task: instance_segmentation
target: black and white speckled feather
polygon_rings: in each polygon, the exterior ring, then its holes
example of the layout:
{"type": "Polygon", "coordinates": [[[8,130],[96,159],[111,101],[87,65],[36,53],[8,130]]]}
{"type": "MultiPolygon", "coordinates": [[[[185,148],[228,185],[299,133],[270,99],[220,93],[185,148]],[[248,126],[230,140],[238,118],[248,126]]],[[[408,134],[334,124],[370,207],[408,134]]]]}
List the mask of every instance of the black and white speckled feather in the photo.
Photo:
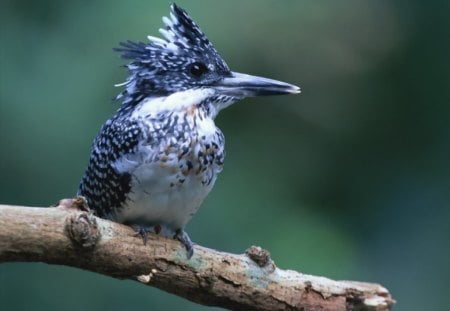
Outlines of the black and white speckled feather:
{"type": "Polygon", "coordinates": [[[183,228],[195,213],[203,200],[211,190],[218,174],[222,170],[225,154],[223,133],[215,126],[214,119],[219,111],[240,99],[249,96],[299,93],[298,87],[279,81],[232,72],[202,31],[182,9],[173,4],[169,18],[163,18],[166,27],[160,31],[164,39],[149,36],[150,43],[125,42],[116,50],[122,53],[122,57],[132,61],[128,65],[129,77],[122,85],[126,88],[117,98],[123,101],[115,115],[104,124],[93,144],[88,166],[79,186],[78,194],[86,197],[90,207],[98,216],[125,223],[147,228],[154,228],[155,232],[176,237],[187,247],[189,257],[192,253],[192,243],[183,228]]]}

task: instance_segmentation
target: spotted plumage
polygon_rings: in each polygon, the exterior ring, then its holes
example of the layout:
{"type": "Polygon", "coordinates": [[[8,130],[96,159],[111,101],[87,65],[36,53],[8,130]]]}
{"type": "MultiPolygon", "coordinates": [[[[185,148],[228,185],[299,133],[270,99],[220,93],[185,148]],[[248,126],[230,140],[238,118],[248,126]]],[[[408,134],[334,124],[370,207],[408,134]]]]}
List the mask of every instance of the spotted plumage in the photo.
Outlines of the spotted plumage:
{"type": "Polygon", "coordinates": [[[130,59],[128,79],[122,85],[126,88],[118,96],[122,103],[115,115],[104,124],[93,144],[88,166],[79,186],[78,194],[86,197],[89,205],[98,216],[122,223],[131,224],[141,232],[149,230],[178,239],[186,246],[189,258],[192,254],[192,243],[183,229],[196,212],[203,200],[211,190],[218,174],[222,170],[225,154],[223,133],[215,126],[214,119],[219,111],[238,100],[248,96],[299,93],[298,87],[274,80],[232,72],[207,38],[185,11],[173,4],[171,8],[170,18],[164,17],[165,29],[159,29],[164,39],[149,36],[150,43],[125,42],[117,49],[125,59],[130,59]]]}

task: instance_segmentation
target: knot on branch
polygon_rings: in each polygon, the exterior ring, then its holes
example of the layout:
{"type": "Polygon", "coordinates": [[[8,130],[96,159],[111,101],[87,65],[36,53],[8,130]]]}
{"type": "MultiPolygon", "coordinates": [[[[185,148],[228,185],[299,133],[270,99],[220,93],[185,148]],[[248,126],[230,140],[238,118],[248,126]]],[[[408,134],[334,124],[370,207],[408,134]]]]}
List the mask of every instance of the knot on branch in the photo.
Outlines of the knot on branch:
{"type": "Polygon", "coordinates": [[[71,240],[75,245],[84,249],[90,249],[94,248],[101,236],[95,217],[93,215],[86,213],[77,213],[69,216],[66,220],[66,231],[68,235],[71,240]]]}
{"type": "Polygon", "coordinates": [[[76,196],[75,198],[65,199],[60,200],[55,206],[64,209],[73,210],[73,209],[81,211],[89,212],[90,211],[86,198],[82,196],[76,196]]]}
{"type": "Polygon", "coordinates": [[[275,264],[273,262],[270,257],[270,252],[258,246],[250,246],[245,252],[246,255],[252,260],[260,267],[267,267],[270,263],[273,268],[275,268],[275,264]]]}

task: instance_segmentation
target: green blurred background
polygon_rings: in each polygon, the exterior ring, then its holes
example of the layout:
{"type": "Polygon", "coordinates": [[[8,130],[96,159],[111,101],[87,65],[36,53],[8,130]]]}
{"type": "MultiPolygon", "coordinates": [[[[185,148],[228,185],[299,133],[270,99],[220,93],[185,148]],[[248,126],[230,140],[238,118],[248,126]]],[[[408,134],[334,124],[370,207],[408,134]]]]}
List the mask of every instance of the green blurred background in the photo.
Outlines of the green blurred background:
{"type": "MultiPolygon", "coordinates": [[[[381,1],[183,1],[177,3],[191,14],[234,70],[284,80],[301,86],[303,91],[299,96],[247,99],[222,112],[216,120],[227,138],[227,158],[224,170],[211,193],[187,229],[195,243],[229,252],[241,253],[253,243],[269,249],[278,266],[333,278],[379,282],[389,288],[398,303],[394,310],[445,310],[450,286],[450,170],[448,165],[450,149],[450,17],[447,1],[381,1]]],[[[120,91],[112,85],[124,81],[126,73],[120,66],[125,63],[111,49],[124,39],[145,40],[148,34],[157,35],[162,16],[169,13],[169,1],[1,1],[0,20],[0,203],[46,206],[74,195],[87,162],[91,142],[102,124],[118,107],[110,100],[120,91]]],[[[35,263],[0,264],[0,301],[2,310],[124,310],[152,310],[157,309],[208,310],[180,298],[130,281],[121,281],[72,268],[35,263]]]]}

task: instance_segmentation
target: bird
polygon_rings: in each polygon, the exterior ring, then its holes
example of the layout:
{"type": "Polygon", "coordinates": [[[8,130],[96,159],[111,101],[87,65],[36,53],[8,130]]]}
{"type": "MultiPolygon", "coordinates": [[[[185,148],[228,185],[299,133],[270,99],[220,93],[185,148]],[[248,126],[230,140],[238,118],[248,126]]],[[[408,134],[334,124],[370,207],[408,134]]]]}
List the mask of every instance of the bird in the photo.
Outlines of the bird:
{"type": "Polygon", "coordinates": [[[96,216],[130,226],[147,241],[147,233],[155,233],[178,240],[185,247],[187,259],[193,256],[193,243],[184,229],[212,188],[223,167],[225,155],[224,135],[213,121],[220,111],[241,99],[252,96],[295,94],[300,92],[300,88],[291,84],[271,79],[232,71],[203,32],[186,11],[175,4],[171,4],[169,17],[162,17],[165,27],[158,30],[163,37],[148,36],[148,42],[122,41],[116,49],[127,62],[128,77],[125,82],[117,85],[124,87],[115,100],[122,100],[116,113],[103,124],[92,145],[88,164],[80,183],[77,194],[85,198],[89,207],[96,216]]]}

